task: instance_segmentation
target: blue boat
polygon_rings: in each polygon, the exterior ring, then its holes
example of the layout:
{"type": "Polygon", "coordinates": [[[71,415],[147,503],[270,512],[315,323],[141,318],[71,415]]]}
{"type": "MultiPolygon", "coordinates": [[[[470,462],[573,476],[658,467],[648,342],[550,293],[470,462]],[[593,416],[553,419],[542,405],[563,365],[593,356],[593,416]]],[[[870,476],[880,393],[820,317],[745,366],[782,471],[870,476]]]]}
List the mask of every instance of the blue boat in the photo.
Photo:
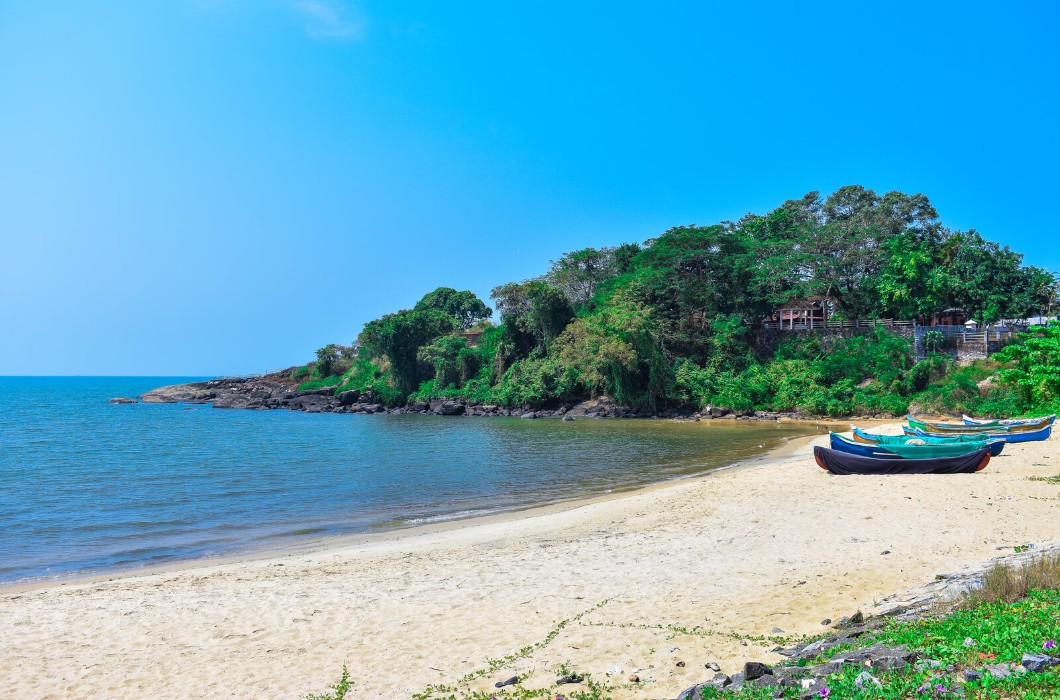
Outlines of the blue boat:
{"type": "MultiPolygon", "coordinates": [[[[1053,425],[1049,424],[1037,430],[1020,432],[1008,432],[960,434],[973,436],[984,437],[988,439],[1001,439],[1008,443],[1043,441],[1049,439],[1053,425]]],[[[903,428],[906,434],[921,437],[950,437],[956,435],[953,433],[937,433],[926,431],[920,428],[903,428]]]]}
{"type": "Polygon", "coordinates": [[[830,446],[832,450],[860,456],[882,459],[903,459],[899,455],[874,445],[858,443],[847,439],[833,431],[830,435],[830,446]]]}

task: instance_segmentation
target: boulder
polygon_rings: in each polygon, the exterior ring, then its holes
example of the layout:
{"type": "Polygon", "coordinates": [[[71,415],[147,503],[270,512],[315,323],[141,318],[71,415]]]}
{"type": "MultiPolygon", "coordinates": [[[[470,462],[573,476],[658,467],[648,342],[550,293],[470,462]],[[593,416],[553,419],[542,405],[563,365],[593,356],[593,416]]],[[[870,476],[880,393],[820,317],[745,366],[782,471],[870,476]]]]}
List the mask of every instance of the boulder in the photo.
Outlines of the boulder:
{"type": "Polygon", "coordinates": [[[465,414],[466,406],[462,401],[454,399],[433,399],[430,403],[430,411],[438,415],[449,416],[465,414]]]}
{"type": "Polygon", "coordinates": [[[337,397],[341,406],[348,406],[354,404],[360,399],[361,392],[355,389],[342,392],[337,397]]]}
{"type": "Polygon", "coordinates": [[[1060,657],[1054,657],[1044,654],[1023,654],[1021,665],[1030,672],[1043,672],[1054,666],[1060,665],[1060,657]]]}
{"type": "Polygon", "coordinates": [[[862,690],[866,690],[873,687],[878,688],[882,688],[882,682],[876,677],[867,671],[863,671],[854,679],[855,686],[862,690]]]}
{"type": "Polygon", "coordinates": [[[614,400],[607,396],[601,396],[601,397],[582,402],[565,411],[565,415],[570,415],[576,417],[616,417],[620,415],[628,415],[629,409],[620,406],[614,402],[614,400]]]}
{"type": "Polygon", "coordinates": [[[116,397],[109,399],[108,404],[134,404],[138,403],[136,399],[129,398],[125,397],[116,397]]]}
{"type": "Polygon", "coordinates": [[[745,662],[743,669],[743,675],[746,680],[755,680],[763,676],[773,674],[773,669],[769,666],[759,662],[745,662]]]}

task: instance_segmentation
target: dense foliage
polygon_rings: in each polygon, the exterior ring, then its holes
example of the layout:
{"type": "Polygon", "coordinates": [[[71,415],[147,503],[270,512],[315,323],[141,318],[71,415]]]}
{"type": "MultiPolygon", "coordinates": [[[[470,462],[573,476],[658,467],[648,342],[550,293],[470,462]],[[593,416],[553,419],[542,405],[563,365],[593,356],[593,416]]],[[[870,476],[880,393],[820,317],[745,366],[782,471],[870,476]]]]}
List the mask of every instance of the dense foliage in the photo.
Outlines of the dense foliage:
{"type": "MultiPolygon", "coordinates": [[[[1056,278],[1042,269],[1022,265],[1022,256],[975,233],[948,230],[925,195],[891,192],[881,195],[859,186],[847,186],[824,198],[814,192],[763,215],[748,214],[737,222],[676,227],[645,243],[575,251],[561,256],[541,278],[498,286],[491,292],[501,323],[490,323],[491,309],[471,292],[442,287],[427,294],[413,307],[367,323],[354,345],[322,347],[308,379],[320,387],[333,374],[339,390],[370,387],[389,403],[448,396],[501,405],[546,405],[604,395],[643,411],[713,405],[737,409],[794,410],[817,414],[896,413],[905,410],[910,397],[953,368],[940,356],[915,365],[909,342],[882,330],[856,337],[822,337],[795,334],[775,348],[755,330],[787,303],[815,300],[834,318],[926,318],[954,306],[985,322],[1048,310],[1057,296],[1056,278]]],[[[1001,379],[1022,386],[1021,403],[1040,400],[1053,384],[1034,385],[1030,379],[1006,373],[1001,379]]]]}

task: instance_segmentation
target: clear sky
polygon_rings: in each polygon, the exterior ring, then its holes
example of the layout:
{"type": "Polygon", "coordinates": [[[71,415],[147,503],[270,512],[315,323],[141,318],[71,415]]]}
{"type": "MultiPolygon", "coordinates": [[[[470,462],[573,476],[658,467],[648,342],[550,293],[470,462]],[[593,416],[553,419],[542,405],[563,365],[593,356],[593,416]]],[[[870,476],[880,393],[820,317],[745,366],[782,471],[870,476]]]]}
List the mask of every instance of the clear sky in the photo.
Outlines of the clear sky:
{"type": "Polygon", "coordinates": [[[950,228],[972,228],[1027,255],[1025,262],[1060,271],[1060,234],[1055,223],[1060,155],[1060,5],[1055,2],[734,2],[644,3],[362,2],[351,0],[0,0],[0,374],[228,374],[257,372],[307,361],[321,344],[352,341],[365,321],[404,307],[439,285],[471,289],[486,299],[492,286],[539,275],[566,250],[649,239],[674,225],[735,219],[748,211],[761,213],[814,189],[827,193],[844,184],[927,194],[950,228]]]}

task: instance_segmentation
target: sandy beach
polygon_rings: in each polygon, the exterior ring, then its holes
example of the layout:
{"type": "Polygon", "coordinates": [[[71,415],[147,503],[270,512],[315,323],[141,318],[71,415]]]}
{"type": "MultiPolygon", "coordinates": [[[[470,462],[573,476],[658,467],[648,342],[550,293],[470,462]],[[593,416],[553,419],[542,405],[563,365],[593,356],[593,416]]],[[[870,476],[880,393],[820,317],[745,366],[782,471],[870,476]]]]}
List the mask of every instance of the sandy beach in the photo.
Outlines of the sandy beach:
{"type": "Polygon", "coordinates": [[[562,665],[618,686],[611,695],[618,698],[670,698],[712,674],[703,665],[715,661],[728,673],[745,659],[776,660],[768,635],[791,636],[823,632],[822,620],[893,605],[940,574],[975,570],[1024,543],[1043,548],[1060,542],[1060,487],[1027,477],[1060,475],[1060,451],[1056,441],[1011,445],[979,475],[835,478],[815,466],[805,439],[741,467],[613,498],[338,543],[317,549],[100,579],[0,590],[0,698],[301,698],[335,683],[345,662],[359,697],[407,698],[433,684],[453,685],[498,659],[515,658],[459,687],[485,690],[513,675],[527,673],[526,688],[553,683],[562,665]]]}

